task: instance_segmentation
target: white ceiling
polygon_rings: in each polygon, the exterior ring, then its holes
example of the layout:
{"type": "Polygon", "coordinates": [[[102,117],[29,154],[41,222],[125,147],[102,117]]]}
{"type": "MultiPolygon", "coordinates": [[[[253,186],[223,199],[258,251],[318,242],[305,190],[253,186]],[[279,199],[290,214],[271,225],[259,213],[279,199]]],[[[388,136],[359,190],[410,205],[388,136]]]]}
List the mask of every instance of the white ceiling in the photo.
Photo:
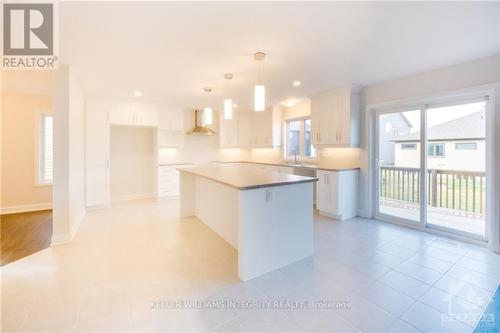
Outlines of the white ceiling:
{"type": "Polygon", "coordinates": [[[257,64],[251,56],[256,51],[264,51],[268,55],[262,66],[263,82],[267,86],[268,103],[277,103],[289,98],[302,98],[340,85],[352,83],[366,85],[467,61],[499,52],[499,2],[442,2],[438,3],[398,2],[309,2],[216,2],[177,3],[169,2],[60,2],[60,38],[61,60],[73,67],[85,90],[89,94],[131,97],[134,90],[141,90],[143,99],[161,100],[176,107],[201,107],[209,104],[216,108],[222,108],[222,98],[227,95],[244,108],[252,107],[253,86],[257,80],[257,64]],[[223,75],[226,71],[235,74],[228,90],[223,75]],[[214,87],[210,101],[202,92],[204,86],[214,87]],[[297,79],[303,83],[300,88],[292,87],[292,81],[297,79]]]}

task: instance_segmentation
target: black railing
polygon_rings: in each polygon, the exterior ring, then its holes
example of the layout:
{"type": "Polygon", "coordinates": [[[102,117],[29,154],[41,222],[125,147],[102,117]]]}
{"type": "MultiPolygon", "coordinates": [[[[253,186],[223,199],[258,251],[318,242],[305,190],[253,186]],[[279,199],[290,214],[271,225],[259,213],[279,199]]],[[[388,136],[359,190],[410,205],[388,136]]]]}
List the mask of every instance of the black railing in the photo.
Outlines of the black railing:
{"type": "MultiPolygon", "coordinates": [[[[485,206],[485,173],[481,172],[446,170],[429,169],[427,173],[427,196],[428,200],[427,204],[433,207],[447,208],[466,213],[480,214],[484,214],[485,206]]],[[[420,192],[419,188],[420,172],[419,168],[414,168],[387,166],[380,166],[380,197],[383,198],[416,203],[420,203],[420,192]]]]}

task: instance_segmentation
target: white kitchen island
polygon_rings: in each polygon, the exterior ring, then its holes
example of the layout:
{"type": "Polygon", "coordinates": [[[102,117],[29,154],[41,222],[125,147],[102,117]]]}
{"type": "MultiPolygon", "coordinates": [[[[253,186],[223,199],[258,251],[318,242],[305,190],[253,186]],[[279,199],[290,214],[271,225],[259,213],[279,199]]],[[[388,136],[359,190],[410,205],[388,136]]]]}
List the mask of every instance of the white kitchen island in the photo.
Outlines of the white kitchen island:
{"type": "Polygon", "coordinates": [[[246,281],[312,255],[313,251],[313,184],[316,178],[262,171],[253,171],[242,167],[234,166],[233,167],[210,165],[195,167],[180,167],[180,211],[181,217],[195,216],[235,248],[238,252],[238,273],[241,280],[246,281]]]}

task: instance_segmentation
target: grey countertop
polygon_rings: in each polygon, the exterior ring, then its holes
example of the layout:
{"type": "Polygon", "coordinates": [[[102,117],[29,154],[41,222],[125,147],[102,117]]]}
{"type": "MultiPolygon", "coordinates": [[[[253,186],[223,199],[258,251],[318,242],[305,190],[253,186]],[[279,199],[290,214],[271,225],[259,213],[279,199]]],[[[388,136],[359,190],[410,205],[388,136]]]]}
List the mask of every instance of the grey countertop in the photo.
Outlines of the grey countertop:
{"type": "Polygon", "coordinates": [[[181,172],[185,172],[211,180],[229,186],[242,190],[249,190],[253,189],[271,187],[297,184],[317,181],[317,178],[286,174],[274,172],[258,171],[259,170],[251,171],[243,168],[212,165],[207,166],[185,167],[176,168],[181,172]]]}
{"type": "Polygon", "coordinates": [[[157,165],[162,166],[176,166],[191,165],[192,163],[181,162],[179,163],[160,163],[157,165]]]}
{"type": "Polygon", "coordinates": [[[265,165],[278,166],[298,168],[318,170],[331,171],[340,171],[355,170],[359,170],[359,167],[335,167],[323,166],[315,164],[309,163],[311,164],[304,164],[282,163],[270,163],[264,162],[244,161],[214,161],[220,163],[239,163],[260,164],[265,165]]]}

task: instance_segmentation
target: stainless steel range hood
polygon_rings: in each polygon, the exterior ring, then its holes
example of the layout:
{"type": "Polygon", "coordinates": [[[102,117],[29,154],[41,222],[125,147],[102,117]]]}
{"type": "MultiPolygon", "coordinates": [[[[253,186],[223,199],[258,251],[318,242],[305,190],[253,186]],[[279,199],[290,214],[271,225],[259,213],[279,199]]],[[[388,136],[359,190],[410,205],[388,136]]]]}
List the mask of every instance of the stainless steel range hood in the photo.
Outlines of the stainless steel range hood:
{"type": "Polygon", "coordinates": [[[195,122],[195,126],[189,131],[185,134],[191,135],[189,134],[194,134],[211,135],[216,133],[215,131],[203,125],[203,117],[199,117],[198,112],[201,110],[195,110],[195,119],[194,117],[195,122]]]}

